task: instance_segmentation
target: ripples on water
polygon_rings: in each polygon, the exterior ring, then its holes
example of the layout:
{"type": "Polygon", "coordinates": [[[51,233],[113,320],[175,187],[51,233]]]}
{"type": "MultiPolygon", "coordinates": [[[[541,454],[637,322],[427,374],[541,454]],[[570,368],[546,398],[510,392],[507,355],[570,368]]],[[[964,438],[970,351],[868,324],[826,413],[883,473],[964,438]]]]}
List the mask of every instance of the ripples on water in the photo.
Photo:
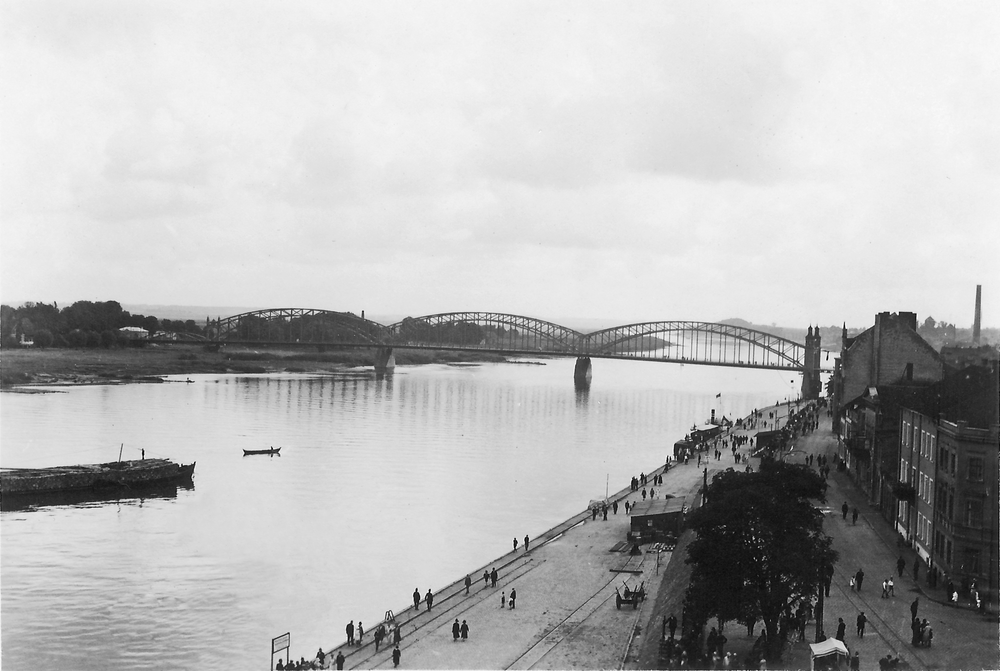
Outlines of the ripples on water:
{"type": "Polygon", "coordinates": [[[437,589],[508,551],[513,537],[534,536],[585,508],[588,500],[623,487],[632,475],[657,465],[692,423],[705,420],[713,407],[732,417],[794,394],[799,380],[788,373],[596,360],[591,392],[573,391],[571,359],[541,365],[424,366],[399,368],[393,377],[378,381],[369,370],[332,375],[198,376],[193,384],[82,387],[44,395],[4,394],[0,400],[0,458],[3,466],[30,467],[115,460],[123,443],[124,458],[163,457],[197,464],[194,490],[177,489],[175,496],[47,507],[0,513],[0,600],[3,668],[186,669],[206,665],[267,663],[271,638],[290,631],[295,659],[340,641],[348,619],[376,622],[386,610],[406,607],[414,587],[437,589]],[[242,456],[242,450],[283,446],[281,457],[242,456]]]}

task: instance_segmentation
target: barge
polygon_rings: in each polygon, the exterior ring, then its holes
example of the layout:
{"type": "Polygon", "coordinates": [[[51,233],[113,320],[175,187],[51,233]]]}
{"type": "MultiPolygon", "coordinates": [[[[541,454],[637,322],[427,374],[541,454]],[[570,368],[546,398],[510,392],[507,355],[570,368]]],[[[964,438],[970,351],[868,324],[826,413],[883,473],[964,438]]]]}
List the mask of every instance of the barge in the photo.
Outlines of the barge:
{"type": "Polygon", "coordinates": [[[81,465],[31,469],[5,468],[0,470],[0,493],[3,497],[14,496],[28,496],[61,492],[69,492],[118,488],[136,489],[150,486],[190,481],[193,475],[195,463],[184,465],[164,459],[143,459],[139,460],[110,462],[101,464],[81,465]]]}

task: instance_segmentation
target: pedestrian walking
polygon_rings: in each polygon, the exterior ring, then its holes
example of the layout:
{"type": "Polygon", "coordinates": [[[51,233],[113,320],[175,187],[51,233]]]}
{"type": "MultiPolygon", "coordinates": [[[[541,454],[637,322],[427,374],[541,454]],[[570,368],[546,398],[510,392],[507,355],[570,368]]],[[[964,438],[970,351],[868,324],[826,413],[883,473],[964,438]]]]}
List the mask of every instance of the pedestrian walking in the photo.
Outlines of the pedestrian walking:
{"type": "Polygon", "coordinates": [[[498,579],[498,575],[496,570],[495,567],[491,570],[490,578],[492,585],[492,587],[496,587],[498,579]]]}
{"type": "Polygon", "coordinates": [[[460,634],[460,625],[458,619],[456,618],[453,624],[452,629],[453,637],[453,641],[458,641],[460,634]]]}
{"type": "Polygon", "coordinates": [[[607,505],[605,503],[603,506],[602,504],[602,509],[603,521],[607,521],[608,509],[607,505]]]}
{"type": "Polygon", "coordinates": [[[359,647],[362,646],[363,637],[364,633],[364,629],[361,621],[359,621],[357,628],[357,636],[356,643],[359,647]]]}
{"type": "Polygon", "coordinates": [[[856,650],[850,660],[850,667],[851,671],[860,671],[860,663],[859,652],[856,650]]]}
{"type": "Polygon", "coordinates": [[[641,492],[641,494],[643,501],[645,501],[647,497],[647,491],[644,487],[641,492]]]}
{"type": "Polygon", "coordinates": [[[857,633],[858,637],[863,638],[864,636],[867,619],[863,610],[857,617],[857,633]]]}
{"type": "Polygon", "coordinates": [[[905,567],[906,562],[901,555],[897,561],[897,567],[898,577],[902,577],[905,567]]]}
{"type": "Polygon", "coordinates": [[[466,595],[468,595],[472,584],[471,576],[468,573],[465,579],[466,595]]]}
{"type": "Polygon", "coordinates": [[[501,609],[505,609],[507,607],[507,603],[506,596],[505,592],[502,592],[501,597],[501,609]]]}
{"type": "Polygon", "coordinates": [[[398,667],[401,657],[401,652],[397,644],[392,652],[392,656],[394,668],[398,667]]]}
{"type": "Polygon", "coordinates": [[[344,665],[345,659],[344,655],[343,655],[342,651],[338,651],[338,653],[335,659],[336,668],[339,670],[342,670],[344,665]]]}
{"type": "Polygon", "coordinates": [[[433,594],[429,588],[424,599],[427,607],[428,612],[431,610],[433,602],[433,594]]]}
{"type": "Polygon", "coordinates": [[[384,625],[380,625],[374,632],[375,649],[378,653],[381,642],[385,635],[385,630],[384,625]]]}
{"type": "Polygon", "coordinates": [[[618,507],[618,502],[619,501],[615,500],[612,505],[613,514],[617,515],[618,507]]]}
{"type": "Polygon", "coordinates": [[[516,593],[516,589],[512,588],[509,601],[510,605],[510,609],[515,609],[516,593]]]}
{"type": "Polygon", "coordinates": [[[859,511],[857,507],[855,507],[852,512],[852,525],[856,525],[858,517],[859,517],[859,511]]]}
{"type": "Polygon", "coordinates": [[[845,521],[847,519],[847,515],[850,509],[846,501],[846,499],[841,507],[843,518],[845,521]]]}
{"type": "Polygon", "coordinates": [[[910,606],[911,617],[911,621],[916,619],[918,611],[919,605],[919,597],[917,597],[910,606]]]}
{"type": "Polygon", "coordinates": [[[460,631],[462,640],[465,641],[468,639],[469,631],[469,627],[466,620],[463,620],[460,631]]]}
{"type": "Polygon", "coordinates": [[[890,575],[887,580],[888,593],[889,597],[894,597],[894,583],[893,579],[890,575]]]}
{"type": "Polygon", "coordinates": [[[859,568],[855,575],[856,587],[858,592],[860,592],[862,588],[862,585],[864,577],[864,572],[859,568]]]}
{"type": "Polygon", "coordinates": [[[393,630],[393,641],[394,645],[398,645],[401,641],[401,627],[397,625],[393,630]]]}
{"type": "Polygon", "coordinates": [[[843,618],[838,618],[838,625],[837,632],[835,638],[843,642],[845,637],[846,631],[846,625],[843,618]]]}
{"type": "Polygon", "coordinates": [[[529,536],[526,534],[524,538],[524,549],[526,553],[529,549],[529,536]]]}
{"type": "Polygon", "coordinates": [[[415,610],[419,610],[419,606],[421,599],[419,589],[415,588],[412,596],[415,610]]]}
{"type": "Polygon", "coordinates": [[[670,639],[674,638],[677,625],[677,619],[673,613],[667,620],[667,625],[669,629],[670,633],[670,639]]]}
{"type": "Polygon", "coordinates": [[[355,627],[352,619],[346,627],[347,641],[348,646],[354,644],[354,635],[355,627]]]}
{"type": "Polygon", "coordinates": [[[882,587],[882,591],[881,598],[886,599],[884,598],[888,598],[888,584],[887,580],[883,580],[882,587]]]}
{"type": "Polygon", "coordinates": [[[484,588],[488,587],[489,583],[490,575],[488,570],[484,569],[483,577],[484,583],[484,588]]]}

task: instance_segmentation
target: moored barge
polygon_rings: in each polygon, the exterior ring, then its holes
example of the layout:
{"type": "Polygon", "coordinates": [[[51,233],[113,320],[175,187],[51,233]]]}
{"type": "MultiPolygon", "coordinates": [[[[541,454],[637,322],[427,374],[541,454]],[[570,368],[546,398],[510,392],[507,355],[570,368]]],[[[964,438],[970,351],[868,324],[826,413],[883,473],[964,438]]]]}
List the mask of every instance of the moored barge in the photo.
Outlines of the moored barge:
{"type": "Polygon", "coordinates": [[[110,462],[101,464],[66,466],[47,468],[0,468],[0,493],[4,496],[41,494],[99,489],[107,487],[119,487],[138,488],[166,483],[189,481],[193,475],[195,463],[184,465],[164,459],[144,459],[140,460],[110,462]]]}

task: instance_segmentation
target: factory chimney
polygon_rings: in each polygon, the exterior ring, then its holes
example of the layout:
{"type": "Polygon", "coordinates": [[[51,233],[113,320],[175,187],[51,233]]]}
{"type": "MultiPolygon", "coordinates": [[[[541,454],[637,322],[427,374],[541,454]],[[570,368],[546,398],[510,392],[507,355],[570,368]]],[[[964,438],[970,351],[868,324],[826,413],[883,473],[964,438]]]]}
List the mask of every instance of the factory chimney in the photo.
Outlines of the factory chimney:
{"type": "Polygon", "coordinates": [[[976,294],[975,315],[973,327],[973,344],[976,348],[980,346],[981,316],[981,285],[977,285],[976,294]]]}

